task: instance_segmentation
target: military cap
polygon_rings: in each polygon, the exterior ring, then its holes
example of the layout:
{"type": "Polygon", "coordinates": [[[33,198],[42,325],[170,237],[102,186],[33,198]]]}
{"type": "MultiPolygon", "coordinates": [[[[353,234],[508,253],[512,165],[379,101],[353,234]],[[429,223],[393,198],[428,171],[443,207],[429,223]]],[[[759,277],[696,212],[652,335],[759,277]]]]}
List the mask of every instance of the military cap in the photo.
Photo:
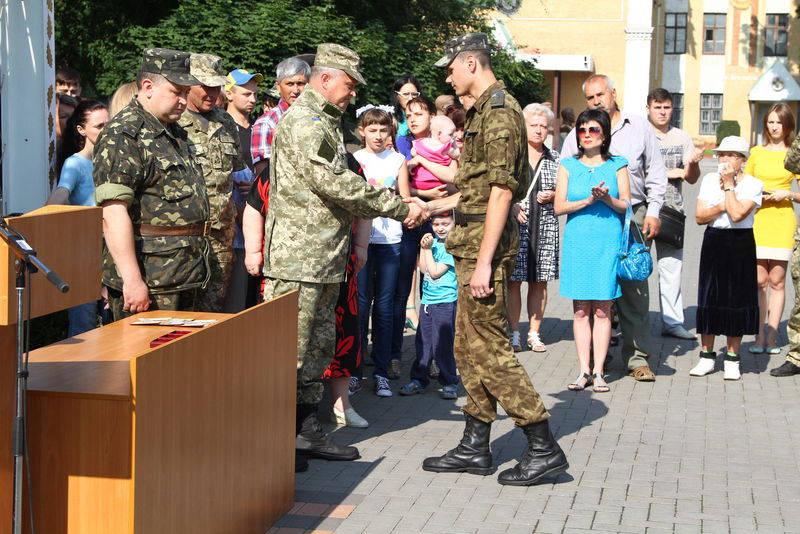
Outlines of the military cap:
{"type": "Polygon", "coordinates": [[[202,85],[210,87],[216,87],[225,86],[228,82],[225,72],[221,69],[221,58],[212,54],[198,53],[192,53],[190,59],[190,72],[202,85]]]}
{"type": "Polygon", "coordinates": [[[447,68],[460,53],[466,51],[481,51],[479,50],[491,51],[488,36],[484,33],[469,33],[450,39],[445,43],[444,52],[444,56],[434,64],[436,67],[447,68]]]}
{"type": "Polygon", "coordinates": [[[361,84],[366,86],[366,81],[358,70],[361,62],[360,58],[356,52],[348,48],[341,45],[329,43],[325,43],[318,46],[314,61],[314,66],[338,69],[344,71],[361,84]]]}
{"type": "Polygon", "coordinates": [[[201,83],[190,74],[190,53],[182,51],[158,48],[148,48],[143,51],[141,67],[141,72],[148,72],[162,75],[171,82],[176,84],[189,86],[194,85],[198,85],[201,83]]]}

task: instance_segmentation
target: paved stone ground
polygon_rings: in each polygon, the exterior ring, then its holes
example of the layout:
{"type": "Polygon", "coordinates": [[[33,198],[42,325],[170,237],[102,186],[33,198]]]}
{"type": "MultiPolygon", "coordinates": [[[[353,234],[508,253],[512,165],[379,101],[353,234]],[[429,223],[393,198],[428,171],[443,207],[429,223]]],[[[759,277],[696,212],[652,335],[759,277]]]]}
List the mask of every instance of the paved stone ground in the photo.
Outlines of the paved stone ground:
{"type": "MultiPolygon", "coordinates": [[[[441,400],[434,388],[414,397],[377,398],[367,388],[352,399],[356,410],[373,424],[366,430],[339,428],[333,432],[338,441],[359,446],[362,457],[359,461],[338,463],[313,460],[308,472],[297,475],[296,506],[270,532],[411,533],[648,532],[800,532],[800,464],[794,446],[800,443],[800,377],[773,379],[767,371],[782,362],[784,356],[742,355],[743,378],[738,382],[723,382],[720,370],[704,378],[689,378],[688,371],[696,362],[698,343],[660,337],[660,314],[650,311],[657,355],[651,363],[658,377],[654,384],[640,383],[624,376],[617,348],[610,372],[611,393],[571,392],[564,387],[578,373],[571,328],[571,303],[558,295],[558,285],[553,283],[542,334],[550,350],[544,354],[525,352],[519,355],[550,411],[552,429],[572,464],[567,474],[528,489],[498,486],[495,476],[435,474],[420,470],[424,457],[442,453],[456,445],[463,429],[463,394],[456,402],[441,400]]],[[[696,277],[702,230],[692,222],[697,185],[686,190],[689,213],[683,288],[687,327],[693,328],[696,305],[696,277]]],[[[523,435],[504,414],[492,427],[492,448],[498,471],[513,465],[525,445],[523,435]]],[[[403,379],[393,382],[395,389],[407,380],[414,339],[408,336],[403,364],[403,379]]],[[[656,276],[651,279],[651,310],[658,310],[656,276]]],[[[794,295],[789,286],[786,318],[794,295]]],[[[781,345],[786,341],[782,326],[781,345]]]]}

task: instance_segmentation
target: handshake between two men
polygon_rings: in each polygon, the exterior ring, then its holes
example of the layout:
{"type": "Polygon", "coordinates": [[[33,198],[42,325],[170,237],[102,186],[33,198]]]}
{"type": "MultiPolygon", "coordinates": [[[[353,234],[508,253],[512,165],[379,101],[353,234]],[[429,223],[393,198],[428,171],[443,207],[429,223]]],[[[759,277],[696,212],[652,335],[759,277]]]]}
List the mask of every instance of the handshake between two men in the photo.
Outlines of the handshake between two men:
{"type": "Polygon", "coordinates": [[[429,219],[431,216],[455,209],[461,194],[457,193],[441,198],[426,202],[418,197],[407,197],[402,200],[409,205],[409,213],[402,223],[408,228],[414,228],[419,226],[429,219]]]}

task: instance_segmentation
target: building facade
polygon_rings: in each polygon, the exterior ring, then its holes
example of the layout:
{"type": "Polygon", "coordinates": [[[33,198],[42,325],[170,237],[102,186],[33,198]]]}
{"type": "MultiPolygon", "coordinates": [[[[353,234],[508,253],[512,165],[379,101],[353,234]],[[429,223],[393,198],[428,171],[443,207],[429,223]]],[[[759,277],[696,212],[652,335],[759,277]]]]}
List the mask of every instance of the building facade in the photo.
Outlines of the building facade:
{"type": "Polygon", "coordinates": [[[798,62],[800,54],[800,29],[797,0],[599,0],[594,2],[553,0],[525,0],[521,2],[500,2],[493,16],[497,40],[516,51],[518,59],[532,61],[543,71],[552,91],[552,104],[559,110],[569,106],[579,112],[586,107],[580,86],[591,73],[603,73],[615,80],[619,103],[629,112],[645,114],[646,95],[650,88],[663,87],[675,94],[675,124],[700,140],[713,143],[718,123],[724,119],[738,122],[743,137],[759,143],[764,113],[774,102],[787,101],[796,112],[800,94],[798,62]]]}

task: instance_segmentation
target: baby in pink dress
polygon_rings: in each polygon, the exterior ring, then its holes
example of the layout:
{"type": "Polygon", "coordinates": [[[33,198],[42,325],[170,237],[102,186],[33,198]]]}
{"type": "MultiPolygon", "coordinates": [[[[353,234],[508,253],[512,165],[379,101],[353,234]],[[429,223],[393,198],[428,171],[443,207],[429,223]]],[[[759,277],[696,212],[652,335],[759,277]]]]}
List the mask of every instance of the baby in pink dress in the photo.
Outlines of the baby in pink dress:
{"type": "MultiPolygon", "coordinates": [[[[431,136],[427,138],[421,138],[413,141],[412,156],[418,156],[434,163],[449,166],[454,159],[458,159],[460,154],[453,138],[456,128],[452,120],[446,116],[438,115],[431,119],[430,128],[431,136]]],[[[429,190],[446,184],[438,178],[422,164],[418,164],[411,171],[411,186],[419,190],[429,190]]]]}

